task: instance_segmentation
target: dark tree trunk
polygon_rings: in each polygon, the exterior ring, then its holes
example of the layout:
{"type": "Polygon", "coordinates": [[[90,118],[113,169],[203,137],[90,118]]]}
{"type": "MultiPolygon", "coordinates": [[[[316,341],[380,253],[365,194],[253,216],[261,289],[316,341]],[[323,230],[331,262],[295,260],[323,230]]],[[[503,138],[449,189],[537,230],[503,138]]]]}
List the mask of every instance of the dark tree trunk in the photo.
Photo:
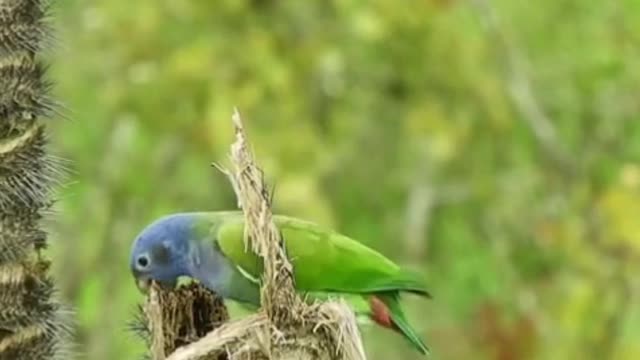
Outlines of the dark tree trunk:
{"type": "Polygon", "coordinates": [[[42,257],[40,251],[47,246],[47,235],[40,225],[42,214],[51,204],[50,193],[61,170],[61,164],[47,154],[45,128],[43,119],[55,114],[54,103],[48,96],[50,86],[45,79],[45,67],[37,58],[38,52],[47,45],[50,32],[44,21],[48,6],[39,0],[0,0],[0,359],[14,360],[31,359],[35,360],[64,358],[70,332],[64,307],[54,299],[54,283],[48,274],[49,262],[42,257]]]}

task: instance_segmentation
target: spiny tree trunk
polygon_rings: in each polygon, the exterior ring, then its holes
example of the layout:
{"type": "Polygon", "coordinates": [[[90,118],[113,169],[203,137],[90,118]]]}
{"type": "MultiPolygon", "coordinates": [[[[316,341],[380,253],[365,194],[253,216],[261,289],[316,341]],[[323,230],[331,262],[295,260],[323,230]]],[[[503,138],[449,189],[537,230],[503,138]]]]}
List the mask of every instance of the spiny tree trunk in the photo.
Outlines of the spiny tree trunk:
{"type": "Polygon", "coordinates": [[[38,54],[48,43],[50,31],[45,22],[48,5],[42,0],[0,0],[0,360],[22,360],[59,359],[66,358],[66,347],[70,333],[64,306],[54,299],[54,284],[48,273],[49,263],[39,253],[47,246],[47,235],[40,225],[42,214],[51,204],[50,193],[62,168],[59,160],[47,154],[45,126],[42,119],[54,115],[54,103],[49,96],[50,85],[45,79],[45,66],[37,58],[38,54]]]}

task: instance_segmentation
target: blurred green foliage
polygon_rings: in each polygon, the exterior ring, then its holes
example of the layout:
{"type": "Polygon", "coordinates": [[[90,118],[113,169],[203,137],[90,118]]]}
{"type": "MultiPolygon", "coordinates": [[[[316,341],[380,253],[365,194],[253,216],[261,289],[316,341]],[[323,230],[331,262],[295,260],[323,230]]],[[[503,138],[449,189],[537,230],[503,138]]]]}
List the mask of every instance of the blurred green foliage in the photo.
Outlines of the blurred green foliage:
{"type": "MultiPolygon", "coordinates": [[[[234,105],[242,111],[258,158],[276,189],[276,211],[304,217],[336,228],[381,251],[402,264],[423,270],[436,299],[430,302],[407,298],[413,322],[434,349],[434,359],[635,359],[640,357],[640,308],[637,303],[640,250],[640,104],[640,6],[634,1],[602,2],[573,0],[524,2],[503,0],[317,1],[280,0],[111,0],[98,2],[64,1],[56,6],[55,19],[62,45],[50,56],[57,95],[67,106],[72,120],[52,123],[54,151],[73,161],[72,182],[62,189],[50,227],[57,241],[52,251],[62,295],[77,308],[79,354],[86,359],[133,359],[144,350],[125,328],[141,298],[128,272],[127,259],[132,238],[151,220],[170,211],[235,208],[235,199],[227,180],[208,164],[225,159],[232,136],[230,117],[234,105]],[[548,117],[556,134],[551,143],[543,142],[533,129],[548,117]]],[[[401,339],[381,329],[363,330],[370,359],[409,359],[417,357],[401,339]]]]}

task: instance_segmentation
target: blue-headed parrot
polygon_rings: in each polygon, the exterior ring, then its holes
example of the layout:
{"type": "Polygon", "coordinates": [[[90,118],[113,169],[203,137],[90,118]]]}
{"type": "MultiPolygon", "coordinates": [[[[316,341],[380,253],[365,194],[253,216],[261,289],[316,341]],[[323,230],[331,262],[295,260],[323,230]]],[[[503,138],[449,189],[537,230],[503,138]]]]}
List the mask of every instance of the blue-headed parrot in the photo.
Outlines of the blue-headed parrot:
{"type": "MultiPolygon", "coordinates": [[[[429,349],[408,322],[400,306],[400,293],[412,293],[425,297],[431,297],[419,276],[400,267],[383,255],[348,237],[311,222],[287,216],[276,215],[272,218],[283,238],[287,254],[292,263],[296,290],[310,299],[325,299],[332,296],[344,298],[357,314],[367,316],[380,326],[394,330],[401,334],[422,354],[429,354],[429,349]]],[[[165,216],[148,225],[136,238],[131,249],[130,268],[138,286],[142,291],[147,288],[151,280],[173,287],[181,276],[191,277],[224,298],[256,306],[260,303],[260,278],[262,271],[262,260],[244,245],[244,216],[238,211],[180,213],[165,216]]]]}

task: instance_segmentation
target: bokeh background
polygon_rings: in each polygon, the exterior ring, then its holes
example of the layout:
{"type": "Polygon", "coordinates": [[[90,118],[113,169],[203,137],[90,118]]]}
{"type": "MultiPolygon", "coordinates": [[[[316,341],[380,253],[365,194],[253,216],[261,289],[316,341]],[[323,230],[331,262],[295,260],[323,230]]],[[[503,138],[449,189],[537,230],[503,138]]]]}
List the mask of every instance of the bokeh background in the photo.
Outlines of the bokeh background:
{"type": "MultiPolygon", "coordinates": [[[[242,111],[258,158],[276,189],[276,211],[310,219],[351,235],[402,264],[423,271],[435,298],[432,302],[407,297],[408,311],[415,325],[434,350],[433,359],[640,359],[640,309],[638,305],[640,256],[640,5],[638,1],[384,0],[137,0],[81,1],[59,1],[53,13],[60,45],[49,54],[57,98],[66,103],[70,120],[52,123],[51,145],[57,153],[71,160],[72,175],[60,194],[50,226],[55,242],[51,251],[62,296],[76,307],[80,359],[136,359],[144,347],[126,328],[141,297],[129,275],[127,261],[131,240],[150,220],[173,211],[235,208],[234,195],[225,177],[209,166],[212,161],[224,161],[232,138],[230,116],[235,105],[242,111]]],[[[419,358],[401,338],[382,330],[364,329],[364,339],[371,360],[419,358]]]]}

